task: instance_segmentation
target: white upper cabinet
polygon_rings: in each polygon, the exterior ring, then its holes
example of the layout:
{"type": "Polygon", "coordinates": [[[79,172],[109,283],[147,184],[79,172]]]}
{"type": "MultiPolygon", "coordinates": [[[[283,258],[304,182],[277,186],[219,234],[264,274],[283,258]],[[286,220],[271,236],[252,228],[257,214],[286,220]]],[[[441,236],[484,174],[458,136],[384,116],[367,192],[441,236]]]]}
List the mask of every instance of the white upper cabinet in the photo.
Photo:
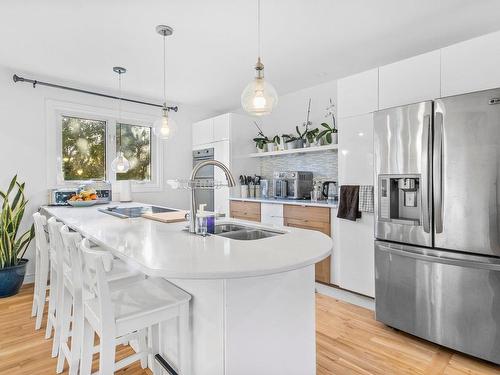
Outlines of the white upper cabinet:
{"type": "Polygon", "coordinates": [[[423,54],[391,64],[383,66],[379,68],[379,108],[382,109],[434,99],[440,97],[440,51],[436,50],[428,53],[423,54]]]}
{"type": "Polygon", "coordinates": [[[214,132],[213,119],[209,119],[200,121],[193,124],[192,129],[192,142],[193,146],[205,144],[213,142],[214,132]]]}
{"type": "Polygon", "coordinates": [[[441,93],[442,97],[500,87],[500,32],[496,32],[462,42],[442,49],[442,54],[441,58],[442,68],[441,93]]]}
{"type": "Polygon", "coordinates": [[[338,176],[340,184],[345,185],[373,185],[373,114],[366,114],[364,115],[341,119],[339,121],[338,171],[338,176]]]}
{"type": "Polygon", "coordinates": [[[342,118],[364,114],[378,110],[378,68],[377,68],[354,75],[338,80],[338,117],[342,118]]]}
{"type": "Polygon", "coordinates": [[[231,114],[227,113],[213,118],[213,141],[215,142],[225,140],[229,140],[230,138],[231,114]]]}

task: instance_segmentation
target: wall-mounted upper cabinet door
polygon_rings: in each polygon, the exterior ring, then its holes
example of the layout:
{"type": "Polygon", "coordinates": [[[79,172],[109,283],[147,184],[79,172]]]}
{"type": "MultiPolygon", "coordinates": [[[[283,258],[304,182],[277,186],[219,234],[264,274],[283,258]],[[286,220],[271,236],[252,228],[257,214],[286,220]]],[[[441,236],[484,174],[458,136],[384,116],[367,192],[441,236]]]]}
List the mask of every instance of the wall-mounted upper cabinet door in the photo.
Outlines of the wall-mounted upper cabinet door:
{"type": "Polygon", "coordinates": [[[442,77],[441,88],[441,93],[443,97],[477,91],[500,87],[500,32],[495,32],[446,47],[441,50],[442,77]]]}
{"type": "Polygon", "coordinates": [[[338,158],[339,182],[343,185],[351,184],[358,185],[373,185],[373,114],[366,114],[364,115],[346,118],[339,120],[339,135],[338,158]]]}
{"type": "Polygon", "coordinates": [[[192,146],[198,145],[205,144],[213,142],[214,132],[213,119],[207,119],[194,123],[192,127],[192,146]]]}
{"type": "Polygon", "coordinates": [[[223,140],[229,140],[230,138],[231,116],[232,115],[228,113],[213,118],[213,141],[215,142],[223,140]]]}
{"type": "Polygon", "coordinates": [[[382,109],[435,99],[440,97],[440,51],[436,50],[428,53],[423,54],[391,64],[383,66],[379,68],[379,108],[382,109]]]}
{"type": "Polygon", "coordinates": [[[338,81],[338,117],[341,118],[364,114],[376,111],[378,108],[378,67],[358,74],[343,78],[338,81]]]}

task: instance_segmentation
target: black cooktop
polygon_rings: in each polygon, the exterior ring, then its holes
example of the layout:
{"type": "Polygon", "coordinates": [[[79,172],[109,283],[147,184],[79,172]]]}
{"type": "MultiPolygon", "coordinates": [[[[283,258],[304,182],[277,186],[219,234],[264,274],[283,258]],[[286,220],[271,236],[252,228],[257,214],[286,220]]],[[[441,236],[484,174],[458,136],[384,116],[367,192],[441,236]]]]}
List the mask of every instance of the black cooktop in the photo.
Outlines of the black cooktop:
{"type": "Polygon", "coordinates": [[[133,218],[140,217],[146,213],[154,213],[173,212],[178,210],[171,209],[155,206],[143,206],[129,207],[125,207],[113,206],[115,207],[110,207],[99,209],[99,211],[121,218],[133,218]]]}

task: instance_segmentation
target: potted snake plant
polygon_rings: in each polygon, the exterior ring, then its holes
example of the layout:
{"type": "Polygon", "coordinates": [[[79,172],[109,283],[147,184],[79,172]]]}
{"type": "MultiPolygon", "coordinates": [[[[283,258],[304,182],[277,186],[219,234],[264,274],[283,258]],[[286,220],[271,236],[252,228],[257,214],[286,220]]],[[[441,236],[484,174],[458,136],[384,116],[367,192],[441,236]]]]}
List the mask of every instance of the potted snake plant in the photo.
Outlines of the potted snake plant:
{"type": "Polygon", "coordinates": [[[28,260],[23,257],[31,241],[34,237],[34,226],[32,225],[30,229],[22,233],[19,233],[21,222],[23,218],[27,202],[24,193],[25,183],[21,183],[17,180],[17,176],[14,176],[9,185],[7,191],[0,191],[0,198],[2,202],[0,216],[0,298],[11,296],[17,294],[24,280],[25,273],[28,260]]]}

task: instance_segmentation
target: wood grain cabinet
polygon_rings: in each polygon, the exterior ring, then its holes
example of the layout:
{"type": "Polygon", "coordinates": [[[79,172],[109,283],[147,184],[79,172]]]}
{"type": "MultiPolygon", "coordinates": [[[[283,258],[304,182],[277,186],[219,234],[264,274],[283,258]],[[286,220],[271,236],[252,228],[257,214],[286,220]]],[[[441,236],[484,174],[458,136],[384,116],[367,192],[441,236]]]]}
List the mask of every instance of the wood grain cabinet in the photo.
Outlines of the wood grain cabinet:
{"type": "MultiPolygon", "coordinates": [[[[319,231],[331,237],[330,208],[290,205],[284,205],[283,207],[284,225],[287,226],[319,231]]],[[[315,265],[316,277],[316,281],[324,283],[330,284],[331,266],[331,256],[330,256],[315,265]]]]}
{"type": "Polygon", "coordinates": [[[230,215],[232,218],[260,222],[261,220],[261,205],[259,202],[237,201],[230,201],[230,215]]]}

